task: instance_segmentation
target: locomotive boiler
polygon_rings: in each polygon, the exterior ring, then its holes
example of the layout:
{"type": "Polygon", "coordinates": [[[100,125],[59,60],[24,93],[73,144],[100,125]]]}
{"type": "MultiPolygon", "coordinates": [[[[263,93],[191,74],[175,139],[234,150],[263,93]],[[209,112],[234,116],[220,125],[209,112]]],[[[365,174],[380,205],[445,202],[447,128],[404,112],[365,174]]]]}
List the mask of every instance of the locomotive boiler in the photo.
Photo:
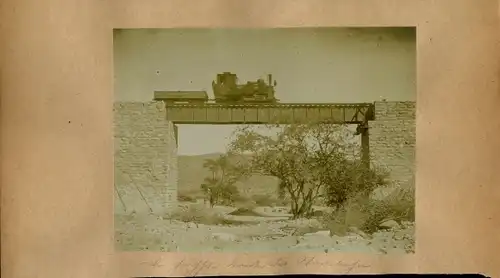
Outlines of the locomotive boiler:
{"type": "Polygon", "coordinates": [[[238,79],[236,74],[229,72],[224,72],[217,75],[216,81],[212,81],[212,87],[216,103],[275,103],[279,100],[275,96],[275,88],[277,84],[275,80],[273,83],[272,74],[268,74],[268,82],[266,83],[263,79],[259,79],[256,81],[249,81],[244,84],[238,84],[238,79]]]}

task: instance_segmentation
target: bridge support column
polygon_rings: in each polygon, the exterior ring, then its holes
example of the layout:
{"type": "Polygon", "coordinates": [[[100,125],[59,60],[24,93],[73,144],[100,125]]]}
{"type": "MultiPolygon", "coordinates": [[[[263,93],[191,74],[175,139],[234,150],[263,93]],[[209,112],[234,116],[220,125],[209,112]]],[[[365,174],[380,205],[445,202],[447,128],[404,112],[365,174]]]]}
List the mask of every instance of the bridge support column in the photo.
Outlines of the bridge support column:
{"type": "Polygon", "coordinates": [[[166,120],[165,115],[166,111],[165,106],[160,103],[151,102],[147,103],[131,102],[115,102],[114,107],[114,140],[115,148],[114,165],[115,203],[115,213],[119,214],[123,213],[127,214],[133,211],[140,213],[153,213],[161,215],[176,207],[178,170],[177,161],[177,150],[174,140],[175,127],[173,123],[166,120]]]}
{"type": "Polygon", "coordinates": [[[176,147],[178,147],[178,140],[179,142],[178,138],[179,140],[178,135],[178,125],[174,124],[173,123],[174,135],[175,139],[176,147]]]}
{"type": "Polygon", "coordinates": [[[368,125],[366,124],[359,124],[357,128],[357,134],[361,136],[361,160],[365,168],[368,169],[370,168],[370,151],[369,132],[368,125]]]}

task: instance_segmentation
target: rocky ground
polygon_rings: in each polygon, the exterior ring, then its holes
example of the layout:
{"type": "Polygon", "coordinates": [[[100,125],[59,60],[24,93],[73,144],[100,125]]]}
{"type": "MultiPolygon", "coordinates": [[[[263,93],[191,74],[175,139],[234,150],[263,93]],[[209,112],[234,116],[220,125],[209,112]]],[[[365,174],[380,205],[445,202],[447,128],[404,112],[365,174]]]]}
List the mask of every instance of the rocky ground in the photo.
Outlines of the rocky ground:
{"type": "Polygon", "coordinates": [[[343,236],[331,235],[329,230],[325,229],[318,219],[306,219],[292,220],[283,212],[276,209],[264,208],[256,209],[257,213],[253,215],[229,215],[235,208],[217,208],[221,216],[229,220],[228,223],[211,225],[175,220],[167,217],[148,214],[138,215],[115,215],[116,244],[119,251],[142,251],[207,252],[217,251],[228,252],[283,252],[298,251],[321,252],[353,252],[383,254],[404,254],[413,252],[414,244],[414,224],[409,222],[399,224],[392,221],[386,222],[387,229],[368,235],[354,228],[350,228],[348,233],[343,236]]]}

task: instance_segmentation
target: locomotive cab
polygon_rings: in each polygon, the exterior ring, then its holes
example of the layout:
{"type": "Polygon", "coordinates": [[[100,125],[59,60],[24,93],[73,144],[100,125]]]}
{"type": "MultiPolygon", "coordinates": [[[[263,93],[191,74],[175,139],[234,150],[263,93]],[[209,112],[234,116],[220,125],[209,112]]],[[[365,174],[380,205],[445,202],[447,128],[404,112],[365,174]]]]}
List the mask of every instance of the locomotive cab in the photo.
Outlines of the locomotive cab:
{"type": "Polygon", "coordinates": [[[217,77],[217,84],[225,85],[229,87],[234,87],[237,83],[237,75],[229,72],[223,72],[225,73],[218,74],[217,77]]]}
{"type": "Polygon", "coordinates": [[[225,103],[232,102],[236,103],[243,102],[250,103],[254,102],[263,103],[274,103],[277,101],[273,94],[275,94],[274,87],[276,84],[276,80],[273,87],[272,74],[268,74],[268,85],[262,78],[255,81],[249,81],[243,84],[239,85],[237,75],[230,72],[222,72],[224,73],[217,74],[216,81],[211,81],[216,103],[225,103]]]}

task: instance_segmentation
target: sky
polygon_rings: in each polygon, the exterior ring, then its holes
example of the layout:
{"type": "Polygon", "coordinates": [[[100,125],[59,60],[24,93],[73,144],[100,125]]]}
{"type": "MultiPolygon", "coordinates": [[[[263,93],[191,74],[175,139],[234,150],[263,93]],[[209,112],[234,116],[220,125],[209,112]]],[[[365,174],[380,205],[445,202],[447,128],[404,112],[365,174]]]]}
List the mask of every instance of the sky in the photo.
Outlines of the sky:
{"type": "MultiPolygon", "coordinates": [[[[414,32],[396,28],[288,28],[284,29],[143,29],[121,30],[114,33],[115,101],[151,101],[155,90],[206,90],[213,97],[211,83],[219,72],[230,71],[237,74],[240,82],[253,81],[270,73],[277,82],[276,97],[282,102],[294,103],[301,102],[327,103],[372,102],[384,98],[390,101],[416,100],[416,40],[414,32]]],[[[224,151],[235,126],[195,125],[179,125],[179,155],[192,155],[224,151]]]]}

